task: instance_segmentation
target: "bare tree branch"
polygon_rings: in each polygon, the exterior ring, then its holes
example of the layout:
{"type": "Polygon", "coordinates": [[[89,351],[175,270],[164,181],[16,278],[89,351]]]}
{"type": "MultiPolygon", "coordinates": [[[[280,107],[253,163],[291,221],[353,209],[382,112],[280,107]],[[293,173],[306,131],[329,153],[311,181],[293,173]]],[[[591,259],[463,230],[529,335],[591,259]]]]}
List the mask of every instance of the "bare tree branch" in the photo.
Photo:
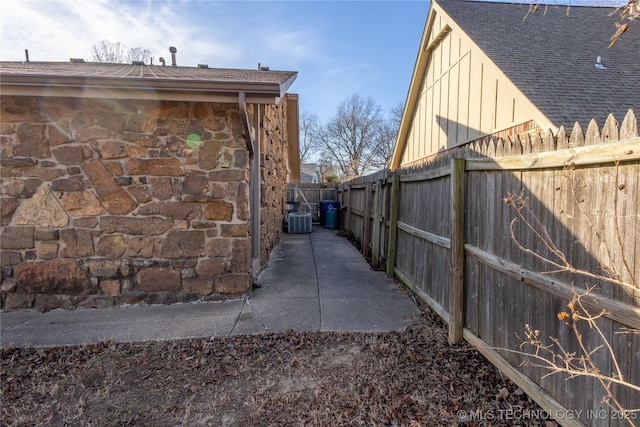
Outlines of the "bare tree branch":
{"type": "MultiPolygon", "coordinates": [[[[606,394],[602,401],[620,413],[632,427],[640,411],[640,407],[632,407],[626,402],[619,400],[613,387],[623,387],[636,392],[640,392],[640,385],[631,383],[624,375],[613,347],[598,321],[606,314],[605,310],[595,313],[589,312],[582,303],[582,297],[589,294],[595,288],[591,286],[584,292],[573,289],[573,297],[567,305],[568,311],[557,312],[557,318],[571,328],[572,333],[577,343],[577,351],[568,351],[558,338],[549,337],[551,344],[544,344],[540,338],[541,332],[532,328],[529,324],[525,325],[525,338],[521,338],[520,349],[529,348],[532,352],[499,349],[523,356],[527,365],[544,369],[548,372],[543,377],[556,374],[564,374],[570,379],[581,377],[595,378],[606,394]],[[610,360],[612,367],[603,372],[596,361],[601,357],[610,360]],[[586,323],[592,333],[588,340],[584,339],[579,325],[586,323]]],[[[509,194],[504,201],[515,209],[517,216],[510,224],[511,238],[521,250],[563,271],[589,278],[608,282],[619,286],[632,295],[638,290],[637,279],[633,277],[629,262],[626,258],[618,218],[619,206],[617,192],[624,184],[620,184],[618,167],[616,163],[614,186],[613,219],[614,237],[615,243],[605,240],[606,234],[599,231],[591,217],[592,213],[584,210],[577,192],[574,174],[567,176],[571,193],[578,209],[607,255],[603,269],[609,276],[601,275],[575,267],[553,241],[546,228],[530,207],[522,192],[518,195],[509,194]],[[514,230],[515,221],[522,222],[527,230],[549,251],[549,255],[541,254],[534,249],[536,243],[532,242],[526,247],[517,237],[514,230]],[[631,283],[625,283],[616,265],[616,259],[613,254],[616,248],[620,254],[619,258],[627,275],[631,276],[631,283]]],[[[639,330],[624,328],[615,333],[640,333],[639,330]]]]}
{"type": "Polygon", "coordinates": [[[335,163],[342,175],[347,177],[358,176],[387,167],[391,158],[402,112],[401,104],[392,110],[390,119],[385,119],[380,106],[370,98],[363,98],[355,92],[349,99],[341,103],[335,116],[326,124],[319,127],[315,139],[324,157],[329,158],[335,163]]]}
{"type": "Polygon", "coordinates": [[[317,149],[317,137],[319,126],[320,126],[318,117],[316,115],[305,112],[301,113],[300,130],[301,134],[299,150],[301,163],[307,163],[310,159],[317,149]]]}
{"type": "Polygon", "coordinates": [[[124,44],[119,41],[114,42],[104,39],[91,48],[92,58],[93,62],[116,63],[130,63],[133,61],[138,61],[149,62],[151,57],[151,52],[147,49],[139,47],[128,49],[124,44]]]}

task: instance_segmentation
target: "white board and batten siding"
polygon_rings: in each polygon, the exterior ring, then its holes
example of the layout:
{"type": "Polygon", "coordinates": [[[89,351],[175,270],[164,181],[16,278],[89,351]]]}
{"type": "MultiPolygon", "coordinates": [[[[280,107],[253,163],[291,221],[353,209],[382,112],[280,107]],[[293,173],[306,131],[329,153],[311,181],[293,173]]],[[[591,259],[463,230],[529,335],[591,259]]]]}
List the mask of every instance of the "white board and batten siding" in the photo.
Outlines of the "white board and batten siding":
{"type": "Polygon", "coordinates": [[[404,147],[397,166],[405,166],[436,153],[532,120],[542,129],[558,130],[527,98],[488,57],[435,3],[434,12],[427,23],[413,77],[402,126],[405,132],[401,133],[399,143],[404,147]]]}

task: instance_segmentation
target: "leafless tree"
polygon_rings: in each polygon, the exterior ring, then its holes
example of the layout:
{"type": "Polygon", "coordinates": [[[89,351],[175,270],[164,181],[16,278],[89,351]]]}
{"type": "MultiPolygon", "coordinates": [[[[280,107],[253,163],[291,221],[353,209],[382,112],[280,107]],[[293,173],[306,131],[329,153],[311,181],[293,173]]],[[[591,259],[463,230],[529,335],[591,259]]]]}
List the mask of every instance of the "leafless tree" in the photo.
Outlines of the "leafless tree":
{"type": "MultiPolygon", "coordinates": [[[[610,43],[608,47],[612,49],[619,37],[630,29],[630,22],[640,19],[640,4],[639,0],[627,0],[626,4],[618,7],[610,16],[617,15],[621,19],[617,22],[614,22],[615,27],[615,31],[610,38],[610,43]]],[[[553,5],[546,4],[542,5],[537,1],[529,3],[529,9],[524,18],[525,20],[530,13],[535,13],[542,9],[546,15],[546,13],[548,8],[553,5]]],[[[592,0],[593,6],[608,6],[610,1],[592,0]]],[[[569,14],[571,9],[571,5],[566,5],[567,14],[569,14]]]]}
{"type": "Polygon", "coordinates": [[[329,158],[325,157],[319,159],[318,164],[318,171],[320,175],[320,182],[324,183],[327,182],[331,183],[339,181],[339,177],[334,162],[329,158]]]}
{"type": "Polygon", "coordinates": [[[391,113],[391,121],[395,127],[396,133],[399,129],[404,109],[404,103],[400,102],[396,106],[392,108],[391,113]]]}
{"type": "Polygon", "coordinates": [[[341,103],[335,116],[325,125],[320,128],[317,136],[317,140],[321,151],[336,164],[341,173],[345,176],[359,176],[376,168],[379,163],[377,145],[382,124],[384,120],[380,106],[371,98],[365,99],[355,92],[348,100],[341,103]]]}
{"type": "Polygon", "coordinates": [[[391,162],[404,107],[404,103],[400,103],[391,109],[389,118],[381,124],[380,130],[377,139],[376,147],[377,153],[376,158],[377,162],[376,166],[380,169],[388,168],[391,162]]]}
{"type": "Polygon", "coordinates": [[[303,112],[301,116],[300,125],[301,136],[300,141],[300,160],[303,164],[308,162],[316,149],[316,143],[315,139],[318,132],[319,124],[319,120],[317,116],[311,113],[303,112]]]}
{"type": "Polygon", "coordinates": [[[91,51],[92,53],[92,60],[96,62],[115,63],[129,63],[133,61],[138,61],[149,62],[151,57],[151,52],[147,49],[140,47],[132,48],[128,49],[124,44],[119,41],[113,42],[105,39],[94,45],[91,51]]]}
{"type": "Polygon", "coordinates": [[[616,29],[615,33],[611,36],[610,41],[609,48],[613,47],[620,36],[624,33],[629,30],[630,26],[629,22],[624,21],[634,21],[640,19],[640,4],[638,0],[628,0],[627,4],[618,8],[614,13],[619,15],[621,21],[614,23],[616,29]]]}
{"type": "Polygon", "coordinates": [[[146,63],[150,62],[151,54],[151,52],[147,49],[145,49],[141,47],[138,47],[134,48],[130,48],[129,51],[129,61],[127,62],[134,61],[142,61],[146,63]]]}

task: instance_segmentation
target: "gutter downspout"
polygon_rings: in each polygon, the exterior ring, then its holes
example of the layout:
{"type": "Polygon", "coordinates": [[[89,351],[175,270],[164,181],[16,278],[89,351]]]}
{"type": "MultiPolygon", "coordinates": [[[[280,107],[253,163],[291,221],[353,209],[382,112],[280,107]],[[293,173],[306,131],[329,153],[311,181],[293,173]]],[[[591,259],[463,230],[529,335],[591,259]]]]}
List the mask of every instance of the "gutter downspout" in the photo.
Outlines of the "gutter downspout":
{"type": "Polygon", "coordinates": [[[251,272],[255,280],[261,266],[261,256],[260,245],[261,235],[260,231],[261,217],[260,213],[261,199],[260,147],[260,132],[259,128],[260,118],[260,108],[259,104],[254,104],[254,110],[253,125],[250,123],[247,108],[245,92],[240,92],[238,100],[245,130],[248,137],[246,142],[249,155],[249,167],[250,171],[249,186],[250,231],[251,235],[251,272]]]}

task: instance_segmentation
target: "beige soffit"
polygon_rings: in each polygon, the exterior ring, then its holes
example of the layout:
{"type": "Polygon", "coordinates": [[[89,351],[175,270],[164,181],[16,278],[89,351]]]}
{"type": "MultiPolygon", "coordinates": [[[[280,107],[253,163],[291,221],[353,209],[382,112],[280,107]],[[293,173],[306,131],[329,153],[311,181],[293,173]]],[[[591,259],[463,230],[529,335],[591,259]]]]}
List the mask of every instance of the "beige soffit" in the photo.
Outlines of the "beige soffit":
{"type": "Polygon", "coordinates": [[[273,104],[279,102],[297,77],[297,72],[252,70],[215,69],[188,67],[171,67],[146,65],[88,63],[35,63],[1,62],[0,67],[0,89],[3,95],[42,96],[57,96],[91,98],[161,100],[223,102],[238,102],[238,95],[243,91],[247,103],[273,104]]]}

